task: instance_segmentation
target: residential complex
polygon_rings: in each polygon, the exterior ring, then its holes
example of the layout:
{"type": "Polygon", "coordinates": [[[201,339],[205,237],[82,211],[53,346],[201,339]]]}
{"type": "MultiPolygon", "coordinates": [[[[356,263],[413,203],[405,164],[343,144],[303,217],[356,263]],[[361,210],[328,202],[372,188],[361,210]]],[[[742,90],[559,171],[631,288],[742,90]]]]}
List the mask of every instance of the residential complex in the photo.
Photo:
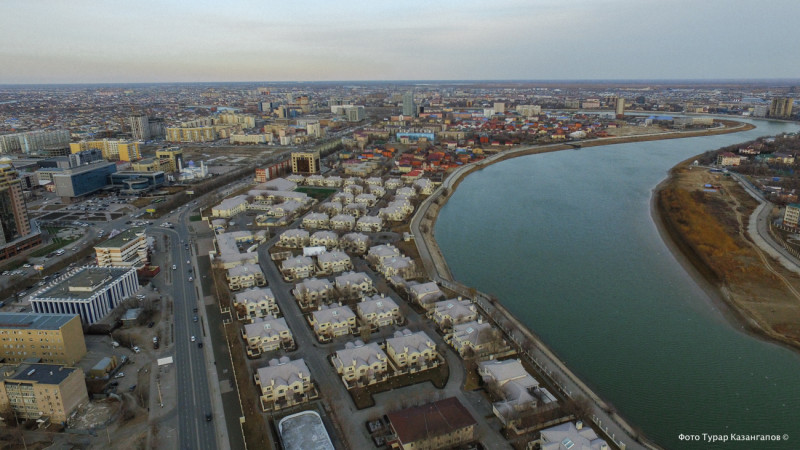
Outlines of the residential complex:
{"type": "Polygon", "coordinates": [[[88,394],[82,369],[53,364],[32,364],[24,363],[17,365],[0,365],[0,410],[5,411],[11,410],[14,416],[23,419],[47,419],[53,423],[63,423],[80,406],[88,403],[88,394]]]}
{"type": "Polygon", "coordinates": [[[80,316],[74,315],[21,313],[0,312],[0,356],[4,361],[14,363],[32,359],[37,359],[45,363],[52,363],[73,366],[85,356],[87,352],[80,316]]]}

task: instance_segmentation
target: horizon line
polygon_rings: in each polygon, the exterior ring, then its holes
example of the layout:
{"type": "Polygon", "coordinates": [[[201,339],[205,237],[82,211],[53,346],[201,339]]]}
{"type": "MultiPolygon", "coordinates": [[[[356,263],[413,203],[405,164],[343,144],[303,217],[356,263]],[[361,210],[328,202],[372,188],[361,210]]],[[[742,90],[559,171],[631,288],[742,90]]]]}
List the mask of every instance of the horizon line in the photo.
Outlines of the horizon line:
{"type": "Polygon", "coordinates": [[[118,81],[70,82],[22,83],[8,83],[0,82],[0,87],[31,86],[80,86],[103,85],[170,85],[193,84],[310,84],[385,83],[434,83],[438,84],[455,83],[561,83],[569,84],[592,83],[616,83],[625,84],[648,83],[695,83],[699,84],[720,83],[800,83],[800,78],[777,78],[618,78],[576,79],[438,79],[406,79],[364,80],[274,80],[270,81],[262,80],[238,81],[118,81]]]}

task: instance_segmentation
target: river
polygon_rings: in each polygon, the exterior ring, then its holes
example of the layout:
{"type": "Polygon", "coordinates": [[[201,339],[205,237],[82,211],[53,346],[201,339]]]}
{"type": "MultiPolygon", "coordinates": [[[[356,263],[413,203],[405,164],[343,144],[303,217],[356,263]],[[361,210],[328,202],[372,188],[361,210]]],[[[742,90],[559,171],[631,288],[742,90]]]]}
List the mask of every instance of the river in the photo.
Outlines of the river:
{"type": "Polygon", "coordinates": [[[504,305],[541,337],[583,380],[649,437],[667,449],[708,448],[708,442],[690,443],[679,439],[680,434],[751,434],[788,435],[789,441],[762,443],[725,443],[724,448],[800,448],[800,354],[746,334],[719,310],[725,307],[712,300],[672,254],[659,234],[649,209],[653,190],[675,164],[696,154],[767,135],[797,131],[800,127],[789,123],[744,120],[757,125],[757,129],[733,134],[602,146],[519,157],[487,167],[466,177],[440,213],[435,228],[436,239],[456,280],[497,296],[504,305]]]}

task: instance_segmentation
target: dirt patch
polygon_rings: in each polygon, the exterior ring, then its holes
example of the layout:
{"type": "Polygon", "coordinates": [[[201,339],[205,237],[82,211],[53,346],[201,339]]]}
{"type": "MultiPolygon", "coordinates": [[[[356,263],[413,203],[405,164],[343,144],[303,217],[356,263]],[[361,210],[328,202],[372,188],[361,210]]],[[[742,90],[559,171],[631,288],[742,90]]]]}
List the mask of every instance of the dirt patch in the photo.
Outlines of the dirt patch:
{"type": "Polygon", "coordinates": [[[752,331],[800,349],[800,276],[784,267],[760,250],[750,239],[747,231],[749,216],[758,204],[732,178],[700,168],[692,168],[685,163],[673,169],[670,179],[659,188],[656,195],[656,207],[666,232],[681,252],[706,280],[718,287],[724,300],[738,319],[752,331]],[[719,189],[708,189],[705,185],[711,185],[719,189]]]}

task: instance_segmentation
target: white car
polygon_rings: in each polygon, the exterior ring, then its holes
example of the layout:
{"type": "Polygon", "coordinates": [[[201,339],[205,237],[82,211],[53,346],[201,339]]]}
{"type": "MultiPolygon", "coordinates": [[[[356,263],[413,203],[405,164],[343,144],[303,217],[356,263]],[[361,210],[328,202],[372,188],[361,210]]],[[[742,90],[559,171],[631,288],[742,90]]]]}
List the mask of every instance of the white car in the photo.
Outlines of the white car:
{"type": "Polygon", "coordinates": [[[177,267],[174,263],[172,266],[173,271],[174,270],[178,269],[177,268],[177,267]]]}
{"type": "Polygon", "coordinates": [[[124,373],[125,372],[121,372],[117,373],[114,377],[115,378],[121,378],[125,376],[124,373]]]}
{"type": "Polygon", "coordinates": [[[186,264],[191,264],[190,260],[188,260],[187,259],[186,264]]]}
{"type": "Polygon", "coordinates": [[[195,342],[196,341],[196,337],[195,336],[191,336],[191,342],[195,342]]]}
{"type": "Polygon", "coordinates": [[[32,265],[27,263],[22,266],[25,268],[30,268],[31,266],[32,265]]]}
{"type": "Polygon", "coordinates": [[[138,346],[134,346],[133,348],[132,346],[132,350],[136,353],[138,354],[140,352],[140,348],[138,346]]]}
{"type": "Polygon", "coordinates": [[[193,277],[190,276],[188,279],[189,282],[193,281],[193,277]]]}

